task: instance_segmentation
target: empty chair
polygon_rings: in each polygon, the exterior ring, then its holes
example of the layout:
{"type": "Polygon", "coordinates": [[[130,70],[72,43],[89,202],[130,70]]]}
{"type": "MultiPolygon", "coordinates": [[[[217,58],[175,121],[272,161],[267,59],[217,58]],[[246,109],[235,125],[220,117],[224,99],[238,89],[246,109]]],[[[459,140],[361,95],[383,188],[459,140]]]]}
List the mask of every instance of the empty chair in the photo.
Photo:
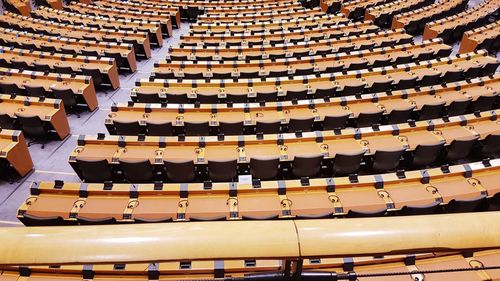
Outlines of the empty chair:
{"type": "Polygon", "coordinates": [[[123,175],[127,181],[134,183],[144,183],[152,181],[154,179],[154,175],[152,166],[149,160],[124,160],[120,159],[119,161],[121,172],[122,170],[123,175]]]}
{"type": "Polygon", "coordinates": [[[238,103],[243,103],[247,102],[248,98],[248,96],[246,95],[241,95],[235,94],[237,95],[231,94],[227,94],[226,98],[227,102],[238,103]]]}
{"type": "Polygon", "coordinates": [[[465,114],[471,102],[470,99],[465,99],[461,100],[455,100],[451,102],[447,109],[447,115],[450,116],[455,116],[465,114]]]}
{"type": "Polygon", "coordinates": [[[470,153],[472,149],[478,138],[479,137],[473,136],[472,137],[461,139],[454,139],[451,143],[447,149],[446,156],[446,160],[451,162],[463,159],[467,157],[470,153]]]}
{"type": "Polygon", "coordinates": [[[440,77],[440,73],[436,73],[434,74],[427,74],[423,76],[419,83],[420,86],[422,87],[434,85],[438,84],[439,79],[440,77]]]}
{"type": "Polygon", "coordinates": [[[64,106],[67,111],[68,112],[72,112],[76,109],[77,103],[75,95],[71,89],[67,88],[51,87],[51,91],[52,91],[55,98],[60,99],[63,101],[64,106]]]}
{"type": "Polygon", "coordinates": [[[385,207],[384,209],[376,210],[370,212],[360,211],[352,210],[354,209],[349,210],[346,216],[346,218],[353,218],[372,217],[377,217],[382,216],[386,214],[387,210],[385,207]]]}
{"type": "Polygon", "coordinates": [[[485,76],[494,74],[500,63],[497,61],[493,61],[495,62],[489,62],[482,66],[481,71],[484,77],[485,76]]]}
{"type": "Polygon", "coordinates": [[[171,159],[169,160],[165,160],[164,163],[167,178],[171,181],[176,182],[192,182],[195,178],[195,166],[193,160],[177,159],[171,159]]]}
{"type": "Polygon", "coordinates": [[[462,80],[463,75],[463,70],[458,69],[454,69],[452,70],[447,70],[445,74],[444,74],[442,78],[446,83],[454,82],[462,80]]]}
{"type": "Polygon", "coordinates": [[[207,95],[197,94],[197,96],[196,100],[201,103],[206,104],[213,104],[218,102],[218,96],[216,95],[207,95]]]}
{"type": "Polygon", "coordinates": [[[63,218],[59,216],[41,217],[28,214],[23,214],[23,217],[19,219],[26,226],[60,226],[65,224],[64,220],[63,218]]]}
{"type": "Polygon", "coordinates": [[[18,84],[1,81],[0,82],[0,89],[1,93],[6,94],[22,95],[23,93],[22,89],[21,89],[16,85],[18,84]]]}
{"type": "Polygon", "coordinates": [[[234,122],[219,122],[219,132],[225,135],[239,135],[243,134],[244,128],[244,126],[243,121],[238,121],[234,122]]]}
{"type": "Polygon", "coordinates": [[[142,103],[160,103],[160,98],[158,94],[149,94],[137,92],[136,94],[137,102],[142,103]]]}
{"type": "Polygon", "coordinates": [[[499,152],[500,150],[500,134],[490,134],[483,140],[482,145],[481,154],[485,155],[486,156],[492,156],[499,152]]]}
{"type": "Polygon", "coordinates": [[[463,199],[459,200],[453,199],[445,206],[445,210],[450,213],[454,213],[469,212],[476,211],[479,207],[485,201],[486,197],[485,195],[481,195],[477,197],[472,199],[467,199],[469,200],[463,199]]]}
{"type": "Polygon", "coordinates": [[[401,79],[400,79],[398,83],[393,85],[394,89],[397,90],[401,90],[405,89],[414,88],[416,84],[417,77],[409,77],[411,78],[401,79]]]}
{"type": "Polygon", "coordinates": [[[41,46],[41,50],[44,52],[55,53],[57,51],[55,47],[53,46],[48,46],[43,44],[39,45],[41,46]]]}
{"type": "Polygon", "coordinates": [[[76,72],[69,66],[54,65],[53,67],[55,72],[62,74],[73,74],[76,72]]]}
{"type": "Polygon", "coordinates": [[[426,120],[439,118],[441,116],[445,103],[446,102],[438,102],[440,103],[432,104],[424,104],[420,110],[419,113],[419,120],[426,120]]]}
{"type": "Polygon", "coordinates": [[[304,132],[308,132],[313,130],[314,121],[314,117],[298,118],[296,118],[292,117],[289,122],[289,132],[297,132],[299,131],[304,132]]]}
{"type": "Polygon", "coordinates": [[[237,159],[228,159],[224,160],[208,160],[208,172],[209,176],[212,181],[231,181],[236,178],[238,173],[237,168],[237,159]]]}
{"type": "Polygon", "coordinates": [[[429,204],[421,206],[404,206],[399,213],[401,215],[418,215],[433,214],[437,213],[440,208],[440,203],[436,201],[429,204]]]}
{"type": "Polygon", "coordinates": [[[147,121],[146,125],[147,135],[154,136],[169,136],[173,135],[173,127],[171,122],[155,121],[147,121]]]}
{"type": "Polygon", "coordinates": [[[293,161],[292,168],[292,173],[297,177],[311,177],[315,176],[319,173],[321,169],[321,165],[323,158],[323,154],[314,154],[308,155],[295,156],[293,161]]]}
{"type": "Polygon", "coordinates": [[[348,69],[351,70],[355,70],[366,69],[368,65],[368,61],[357,61],[349,64],[348,69]]]}
{"type": "MultiPolygon", "coordinates": [[[[49,132],[48,128],[44,122],[40,118],[38,115],[29,115],[21,113],[17,113],[15,114],[24,134],[29,137],[31,137],[37,140],[43,139],[47,137],[49,132]]],[[[31,142],[27,145],[29,146],[34,142],[31,142]]],[[[42,149],[45,147],[42,143],[42,149]]]]}
{"type": "Polygon", "coordinates": [[[378,149],[375,153],[373,157],[371,169],[377,172],[385,172],[395,170],[398,166],[405,150],[406,149],[386,150],[382,150],[378,149]]]}
{"type": "Polygon", "coordinates": [[[366,127],[370,126],[374,124],[379,124],[384,112],[383,110],[379,110],[381,111],[371,112],[367,113],[363,112],[360,113],[357,118],[357,126],[360,127],[366,127]]]}
{"type": "Polygon", "coordinates": [[[279,170],[279,157],[252,157],[250,160],[250,168],[252,177],[256,179],[265,180],[271,180],[276,178],[278,174],[279,170]]]}
{"type": "Polygon", "coordinates": [[[300,76],[312,74],[314,71],[314,69],[312,68],[306,68],[304,69],[296,69],[295,74],[296,76],[300,76]]]}
{"type": "Polygon", "coordinates": [[[441,142],[433,144],[421,144],[417,145],[417,146],[412,154],[411,164],[414,166],[421,167],[429,165],[436,161],[444,145],[444,142],[441,142]]]}
{"type": "MultiPolygon", "coordinates": [[[[170,103],[183,104],[188,102],[188,98],[187,93],[181,94],[171,94],[167,93],[167,101],[170,103]]],[[[159,96],[158,99],[159,101],[159,96]]]]}
{"type": "Polygon", "coordinates": [[[92,77],[92,78],[94,85],[101,85],[103,82],[101,73],[99,69],[93,68],[83,67],[82,70],[83,75],[92,77]]]}
{"type": "Polygon", "coordinates": [[[142,129],[138,121],[118,121],[114,120],[113,123],[115,129],[115,133],[118,135],[132,135],[132,136],[141,134],[142,133],[142,129]]]}
{"type": "Polygon", "coordinates": [[[48,94],[47,93],[44,87],[40,86],[33,86],[26,84],[28,85],[24,85],[25,91],[26,89],[26,94],[31,97],[44,97],[48,94]]]}
{"type": "Polygon", "coordinates": [[[324,117],[323,126],[323,130],[327,130],[342,129],[346,127],[347,126],[347,122],[349,118],[350,114],[345,114],[333,116],[331,115],[327,115],[324,117]]]}
{"type": "Polygon", "coordinates": [[[364,88],[365,88],[365,84],[363,82],[362,84],[356,85],[347,85],[345,86],[340,94],[342,96],[348,96],[352,95],[361,94],[362,93],[364,88]]]}
{"type": "Polygon", "coordinates": [[[379,58],[374,60],[372,64],[372,67],[375,68],[381,67],[388,66],[391,64],[391,59],[389,58],[379,58]]]}
{"type": "Polygon", "coordinates": [[[370,88],[369,87],[369,91],[373,93],[384,92],[391,90],[392,81],[390,80],[388,81],[378,81],[374,82],[370,88]]]}
{"type": "Polygon", "coordinates": [[[406,123],[410,117],[410,116],[413,111],[414,107],[412,106],[411,106],[407,108],[395,109],[394,109],[388,114],[387,121],[388,124],[393,124],[406,123]]]}
{"type": "Polygon", "coordinates": [[[411,63],[413,59],[413,55],[411,54],[407,54],[405,55],[401,54],[395,59],[394,64],[397,65],[411,63]]]}
{"type": "MultiPolygon", "coordinates": [[[[88,50],[82,49],[81,52],[82,55],[86,56],[95,57],[99,58],[99,52],[95,50],[88,50]]],[[[111,42],[115,42],[117,41],[113,41],[111,42]]]]}
{"type": "Polygon", "coordinates": [[[257,92],[256,98],[257,102],[269,102],[276,101],[277,99],[277,92],[257,92]]]}
{"type": "Polygon", "coordinates": [[[271,134],[280,132],[280,121],[257,121],[256,124],[256,133],[271,134]]]}
{"type": "Polygon", "coordinates": [[[89,182],[98,183],[113,180],[113,174],[110,166],[107,160],[105,159],[96,160],[92,160],[80,157],[76,157],[76,164],[81,177],[84,181],[89,182]]]}
{"type": "Polygon", "coordinates": [[[286,94],[286,98],[289,100],[302,100],[307,99],[307,90],[297,90],[299,91],[288,90],[286,94]]]}
{"type": "Polygon", "coordinates": [[[364,151],[355,151],[357,152],[336,153],[333,167],[333,171],[335,175],[346,175],[356,173],[359,169],[364,155],[364,151]]]}
{"type": "Polygon", "coordinates": [[[13,67],[14,68],[27,70],[31,68],[25,61],[12,59],[11,62],[11,63],[13,67]]]}
{"type": "Polygon", "coordinates": [[[475,111],[484,111],[491,110],[496,101],[498,96],[496,95],[480,95],[476,100],[472,102],[472,109],[475,111]]]}
{"type": "Polygon", "coordinates": [[[279,71],[275,70],[271,70],[270,72],[269,70],[269,75],[267,76],[272,77],[286,77],[288,75],[288,71],[286,70],[281,70],[279,71]]]}
{"type": "Polygon", "coordinates": [[[8,114],[0,114],[0,128],[9,129],[13,129],[13,121],[8,114]]]}
{"type": "Polygon", "coordinates": [[[199,122],[184,122],[185,135],[189,136],[208,136],[209,134],[210,129],[209,122],[207,121],[203,121],[199,122]]]}

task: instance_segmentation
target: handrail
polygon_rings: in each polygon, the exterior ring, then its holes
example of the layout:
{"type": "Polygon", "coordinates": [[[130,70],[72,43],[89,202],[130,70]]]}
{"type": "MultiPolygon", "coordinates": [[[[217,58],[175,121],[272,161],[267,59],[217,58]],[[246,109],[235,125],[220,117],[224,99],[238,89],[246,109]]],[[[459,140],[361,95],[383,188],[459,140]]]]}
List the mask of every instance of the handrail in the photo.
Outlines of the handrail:
{"type": "Polygon", "coordinates": [[[0,228],[0,265],[90,264],[109,263],[157,262],[187,260],[238,259],[295,259],[311,257],[334,257],[366,255],[377,255],[496,248],[500,248],[500,212],[471,213],[399,217],[365,218],[334,220],[243,221],[221,222],[193,222],[182,224],[154,224],[68,227],[10,228],[0,228]]]}

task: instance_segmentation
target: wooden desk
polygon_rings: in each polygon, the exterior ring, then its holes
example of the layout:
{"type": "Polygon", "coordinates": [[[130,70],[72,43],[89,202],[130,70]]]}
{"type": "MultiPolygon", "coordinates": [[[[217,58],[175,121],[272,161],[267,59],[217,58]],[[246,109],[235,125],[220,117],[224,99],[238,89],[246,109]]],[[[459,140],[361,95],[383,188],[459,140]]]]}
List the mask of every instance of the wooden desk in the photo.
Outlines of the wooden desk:
{"type": "Polygon", "coordinates": [[[129,68],[131,72],[135,72],[137,68],[135,54],[132,44],[124,44],[99,42],[62,37],[42,35],[18,31],[11,29],[0,28],[0,33],[4,41],[9,43],[24,44],[34,44],[37,50],[41,50],[43,46],[53,46],[57,51],[61,52],[62,48],[72,49],[77,53],[81,53],[82,50],[91,51],[96,51],[102,56],[106,56],[106,53],[113,54],[118,54],[125,60],[125,65],[117,65],[117,67],[125,67],[129,68]]]}
{"type": "Polygon", "coordinates": [[[450,0],[446,1],[440,1],[437,3],[415,10],[402,13],[394,16],[391,28],[403,28],[407,27],[411,23],[415,23],[424,20],[428,20],[434,16],[439,15],[452,10],[456,9],[465,3],[465,7],[467,2],[468,1],[460,0],[450,0]]]}
{"type": "Polygon", "coordinates": [[[76,72],[82,74],[82,69],[87,67],[91,69],[98,69],[103,77],[103,82],[109,82],[114,90],[115,89],[119,88],[120,84],[117,67],[113,58],[101,58],[91,57],[75,56],[64,54],[54,54],[46,52],[32,51],[24,49],[9,48],[0,46],[0,58],[4,59],[6,62],[11,63],[13,60],[18,61],[23,61],[34,68],[34,63],[40,63],[45,64],[52,68],[55,66],[69,66],[76,72]]]}
{"type": "Polygon", "coordinates": [[[236,23],[236,24],[244,22],[251,23],[256,23],[268,21],[272,20],[274,21],[278,20],[299,19],[307,19],[311,17],[320,16],[325,14],[319,8],[311,9],[305,9],[303,8],[295,11],[290,10],[283,12],[271,11],[273,12],[250,15],[244,15],[240,14],[236,15],[222,15],[218,16],[210,15],[211,16],[203,15],[199,16],[197,22],[210,24],[219,23],[223,24],[226,23],[236,23]]]}
{"type": "Polygon", "coordinates": [[[34,98],[30,97],[14,96],[0,94],[0,100],[1,104],[0,109],[0,114],[6,114],[14,120],[16,117],[15,113],[21,113],[34,116],[39,116],[41,120],[50,124],[62,141],[70,133],[70,129],[63,104],[61,100],[53,99],[34,98]]]}
{"type": "Polygon", "coordinates": [[[439,168],[405,172],[405,178],[400,178],[394,173],[359,176],[356,183],[344,177],[310,179],[308,185],[303,185],[300,180],[269,181],[261,182],[259,187],[241,183],[214,183],[207,188],[201,183],[177,184],[135,184],[132,189],[130,184],[86,184],[74,183],[34,182],[30,187],[31,195],[18,209],[18,218],[23,221],[25,215],[40,217],[59,217],[68,222],[75,222],[78,216],[95,219],[112,217],[118,222],[133,222],[137,219],[159,220],[169,218],[176,222],[188,221],[192,219],[212,220],[221,218],[225,220],[245,220],[245,216],[274,216],[281,219],[292,218],[299,216],[311,216],[342,217],[350,211],[371,212],[382,209],[394,214],[405,206],[422,206],[438,201],[443,207],[453,200],[472,200],[484,195],[491,197],[495,195],[493,181],[475,185],[477,180],[488,178],[500,179],[500,160],[491,160],[491,167],[486,167],[480,162],[450,166],[448,174],[439,168]],[[473,176],[463,177],[468,169],[473,176]]]}
{"type": "MultiPolygon", "coordinates": [[[[390,2],[385,4],[379,5],[369,8],[365,10],[364,20],[372,20],[376,23],[380,21],[381,17],[385,16],[389,18],[396,14],[420,8],[420,7],[432,4],[435,0],[407,0],[409,1],[401,0],[390,2]]],[[[385,26],[385,22],[380,23],[385,26]]]]}
{"type": "Polygon", "coordinates": [[[30,1],[26,0],[8,0],[4,3],[7,5],[10,5],[19,11],[20,14],[25,16],[29,16],[31,12],[31,5],[30,1]]]}
{"type": "Polygon", "coordinates": [[[33,168],[33,163],[29,152],[26,143],[23,133],[21,131],[17,131],[2,129],[0,129],[0,158],[6,159],[10,166],[15,169],[18,174],[23,177],[30,172],[33,168]]]}
{"type": "Polygon", "coordinates": [[[482,95],[494,95],[500,91],[500,73],[492,77],[478,78],[470,80],[429,87],[423,87],[418,90],[413,89],[401,91],[394,91],[389,95],[385,93],[379,93],[362,95],[359,99],[352,96],[331,98],[327,102],[323,99],[305,100],[298,101],[296,105],[290,101],[240,104],[233,104],[231,108],[226,103],[216,104],[201,104],[198,109],[192,104],[177,105],[173,104],[156,104],[126,103],[113,104],[105,122],[106,126],[111,134],[114,134],[114,121],[127,122],[137,121],[140,125],[145,126],[147,122],[171,122],[174,127],[183,127],[185,122],[202,122],[208,120],[211,127],[218,128],[221,122],[243,122],[245,127],[254,127],[257,121],[278,121],[284,126],[289,123],[291,118],[314,117],[314,122],[321,123],[327,115],[337,116],[343,114],[350,114],[351,119],[363,112],[372,112],[380,109],[384,110],[384,114],[388,114],[395,109],[405,109],[413,106],[417,112],[426,104],[437,101],[444,101],[447,106],[456,100],[467,99],[475,100],[482,95]]]}
{"type": "Polygon", "coordinates": [[[386,2],[388,0],[355,0],[351,1],[345,2],[342,1],[341,9],[340,10],[346,17],[351,18],[353,17],[353,12],[356,10],[362,10],[363,12],[363,13],[360,13],[360,16],[364,14],[364,12],[364,10],[373,6],[380,5],[386,2]]]}
{"type": "Polygon", "coordinates": [[[492,39],[499,40],[500,32],[500,21],[497,21],[490,24],[465,32],[461,41],[460,46],[459,53],[463,53],[470,52],[474,51],[478,45],[482,44],[486,39],[492,39]]]}
{"type": "Polygon", "coordinates": [[[452,30],[458,26],[463,26],[476,21],[481,18],[485,17],[499,10],[500,4],[500,0],[488,0],[474,7],[463,12],[446,18],[431,22],[426,24],[423,36],[424,40],[438,37],[446,30],[452,30]]]}
{"type": "Polygon", "coordinates": [[[216,16],[235,15],[242,14],[246,15],[255,14],[259,14],[271,12],[284,12],[303,8],[299,2],[292,1],[288,2],[278,2],[274,4],[264,5],[258,5],[246,7],[235,7],[227,8],[221,7],[223,8],[215,7],[206,7],[204,15],[209,16],[216,16]]]}
{"type": "Polygon", "coordinates": [[[67,21],[76,25],[93,26],[98,25],[102,28],[107,29],[115,29],[120,30],[126,28],[131,28],[135,31],[142,32],[146,32],[149,34],[150,42],[162,47],[163,41],[160,23],[138,20],[110,19],[110,18],[94,16],[84,14],[74,13],[62,10],[53,9],[41,6],[34,13],[39,16],[49,20],[60,21],[67,21]]]}
{"type": "Polygon", "coordinates": [[[111,18],[116,18],[118,17],[131,20],[148,20],[152,22],[159,22],[162,28],[162,33],[168,36],[168,37],[172,36],[172,23],[169,16],[166,18],[164,14],[147,12],[128,11],[103,7],[90,4],[86,4],[74,2],[71,3],[65,7],[72,12],[80,13],[89,14],[97,16],[105,16],[111,18]]]}
{"type": "Polygon", "coordinates": [[[0,81],[5,81],[16,84],[18,88],[22,88],[26,85],[37,86],[43,86],[47,92],[51,92],[50,88],[55,87],[70,88],[74,93],[78,103],[84,104],[92,111],[97,108],[98,103],[97,101],[96,94],[92,78],[85,76],[73,76],[65,74],[58,74],[29,71],[27,70],[22,71],[17,69],[0,68],[0,81]]]}
{"type": "Polygon", "coordinates": [[[80,39],[85,39],[85,36],[95,37],[97,41],[101,41],[106,38],[115,40],[121,43],[127,43],[123,40],[130,40],[137,44],[139,52],[147,58],[151,58],[151,51],[148,33],[140,32],[117,31],[113,30],[101,30],[97,28],[90,28],[83,26],[77,27],[59,23],[17,15],[10,13],[4,13],[0,20],[9,24],[10,25],[18,25],[24,27],[30,27],[36,31],[43,32],[43,31],[59,35],[65,37],[80,39]]]}

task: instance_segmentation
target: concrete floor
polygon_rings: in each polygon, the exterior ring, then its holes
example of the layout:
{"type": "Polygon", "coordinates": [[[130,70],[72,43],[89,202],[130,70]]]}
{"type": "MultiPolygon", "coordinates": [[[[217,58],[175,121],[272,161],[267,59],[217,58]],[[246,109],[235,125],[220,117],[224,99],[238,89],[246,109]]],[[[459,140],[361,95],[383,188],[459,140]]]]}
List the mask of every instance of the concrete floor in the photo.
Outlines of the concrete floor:
{"type": "MultiPolygon", "coordinates": [[[[62,141],[53,141],[45,145],[45,149],[41,149],[39,145],[33,145],[29,149],[35,164],[34,171],[20,181],[11,184],[0,181],[0,226],[23,226],[16,218],[16,212],[18,208],[29,195],[29,187],[32,181],[51,181],[55,180],[74,181],[80,181],[68,163],[68,157],[71,151],[75,148],[78,135],[83,134],[88,134],[107,133],[104,123],[104,119],[109,112],[111,105],[115,102],[126,102],[130,100],[130,91],[137,79],[148,77],[153,68],[154,62],[164,58],[168,51],[169,46],[177,44],[181,35],[186,33],[189,28],[189,24],[183,23],[180,29],[176,29],[172,38],[164,39],[164,47],[153,50],[151,59],[138,61],[138,71],[131,75],[122,75],[120,78],[121,82],[121,86],[118,90],[105,92],[101,91],[97,93],[99,104],[99,108],[92,112],[82,112],[80,119],[73,115],[68,116],[73,135],[62,141]]],[[[472,7],[481,2],[478,0],[474,0],[469,3],[472,7]]],[[[417,36],[414,41],[421,42],[421,36],[417,36]]],[[[458,49],[458,44],[454,44],[454,54],[458,49]]],[[[496,56],[500,59],[500,55],[496,56]]]]}

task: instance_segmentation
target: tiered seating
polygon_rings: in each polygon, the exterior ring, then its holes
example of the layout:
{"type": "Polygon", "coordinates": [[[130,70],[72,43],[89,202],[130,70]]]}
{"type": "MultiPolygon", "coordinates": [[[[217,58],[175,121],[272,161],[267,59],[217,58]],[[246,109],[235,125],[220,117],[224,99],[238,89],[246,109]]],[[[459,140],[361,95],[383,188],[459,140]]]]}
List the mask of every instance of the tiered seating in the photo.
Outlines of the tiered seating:
{"type": "Polygon", "coordinates": [[[434,3],[434,0],[411,0],[409,1],[399,0],[380,5],[379,5],[366,9],[364,17],[365,20],[373,20],[377,25],[385,27],[390,26],[394,15],[404,12],[417,9],[421,7],[430,5],[430,4],[434,3]]]}
{"type": "Polygon", "coordinates": [[[500,20],[492,23],[485,26],[479,27],[473,30],[465,32],[460,44],[460,48],[459,52],[462,53],[469,52],[478,49],[486,49],[493,52],[497,51],[500,47],[500,38],[499,40],[500,32],[500,20]]]}
{"type": "Polygon", "coordinates": [[[141,102],[153,102],[173,96],[185,97],[205,103],[216,103],[221,101],[229,95],[244,96],[249,100],[257,96],[266,94],[283,100],[304,99],[308,96],[312,97],[345,96],[369,92],[380,91],[377,84],[384,84],[386,88],[399,89],[410,89],[423,80],[425,76],[456,77],[466,76],[473,77],[478,73],[485,75],[493,74],[499,63],[495,58],[487,56],[483,50],[478,52],[458,55],[454,58],[437,59],[419,63],[414,63],[389,67],[384,67],[367,70],[359,70],[294,77],[284,77],[257,79],[212,80],[208,82],[201,80],[195,80],[141,79],[136,82],[137,87],[132,90],[132,98],[136,98],[141,102]]]}
{"type": "Polygon", "coordinates": [[[36,91],[45,93],[41,96],[54,97],[63,100],[65,107],[71,111],[78,105],[84,105],[92,112],[97,106],[97,101],[95,89],[93,82],[92,77],[88,76],[76,76],[68,74],[57,74],[18,69],[0,68],[0,91],[5,94],[24,95],[30,95],[34,96],[37,94],[27,94],[36,91]]]}
{"type": "Polygon", "coordinates": [[[11,27],[20,30],[27,30],[34,33],[40,33],[50,35],[62,36],[68,38],[83,39],[102,42],[103,41],[121,43],[130,43],[134,45],[136,55],[141,55],[147,58],[151,58],[151,49],[148,33],[134,31],[133,32],[110,30],[80,26],[76,27],[60,23],[16,15],[11,13],[4,13],[0,19],[0,21],[4,27],[11,27]]]}
{"type": "Polygon", "coordinates": [[[126,69],[134,73],[137,68],[137,64],[134,49],[132,44],[108,42],[100,42],[56,36],[43,35],[21,31],[17,31],[12,29],[0,28],[1,35],[0,44],[4,46],[14,46],[20,48],[31,50],[39,50],[45,52],[58,52],[72,55],[95,56],[103,56],[113,58],[119,70],[126,69]]]}
{"type": "Polygon", "coordinates": [[[239,14],[237,15],[203,15],[198,18],[198,23],[239,23],[244,22],[257,23],[263,21],[273,20],[302,19],[308,19],[312,17],[324,15],[320,8],[314,9],[305,9],[301,8],[300,10],[288,10],[284,12],[275,12],[246,15],[239,14]]]}
{"type": "Polygon", "coordinates": [[[468,1],[464,0],[449,0],[445,1],[439,1],[436,3],[419,9],[402,13],[393,17],[392,24],[391,28],[404,28],[408,33],[413,34],[421,33],[424,29],[427,22],[434,21],[454,14],[464,10],[467,6],[468,1]]]}
{"type": "Polygon", "coordinates": [[[461,13],[447,17],[447,18],[427,23],[423,35],[424,40],[439,37],[443,38],[447,42],[454,42],[462,39],[462,36],[465,31],[482,25],[488,21],[488,16],[497,12],[500,8],[500,0],[487,0],[482,3],[461,13]]]}
{"type": "Polygon", "coordinates": [[[93,15],[98,16],[102,16],[114,19],[118,18],[132,20],[142,20],[146,21],[157,22],[161,24],[162,29],[162,33],[169,37],[172,36],[172,22],[170,18],[170,14],[161,13],[155,12],[146,12],[138,11],[130,9],[129,10],[121,9],[109,8],[95,5],[73,2],[71,2],[69,6],[64,7],[68,10],[76,13],[80,13],[93,15]]]}
{"type": "MultiPolygon", "coordinates": [[[[475,163],[418,171],[346,178],[341,177],[321,179],[277,181],[264,181],[254,180],[253,185],[244,183],[184,184],[142,184],[138,185],[122,184],[89,184],[54,182],[33,183],[30,189],[31,195],[18,210],[18,218],[27,225],[89,224],[123,222],[149,222],[227,220],[241,219],[246,220],[259,219],[316,218],[368,216],[389,214],[410,215],[434,213],[443,210],[449,212],[469,212],[483,208],[487,200],[500,192],[498,186],[500,161],[494,160],[487,163],[475,163]]],[[[173,170],[169,172],[180,177],[181,171],[173,170]]],[[[126,171],[123,176],[133,181],[126,171]]],[[[252,174],[258,177],[258,170],[253,170],[252,174]]]]}
{"type": "Polygon", "coordinates": [[[92,16],[84,14],[74,13],[60,10],[41,7],[32,13],[33,16],[63,23],[70,23],[74,25],[82,25],[87,27],[91,27],[103,29],[109,29],[133,31],[143,32],[147,32],[149,35],[150,42],[159,46],[163,45],[163,39],[159,23],[137,20],[112,19],[98,16],[92,16]]]}
{"type": "MultiPolygon", "coordinates": [[[[33,163],[25,141],[24,134],[20,131],[14,131],[0,128],[0,179],[11,179],[13,175],[24,176],[30,172],[33,168],[33,163]]],[[[3,103],[1,107],[3,109],[3,103]]]]}
{"type": "Polygon", "coordinates": [[[387,2],[387,0],[353,0],[351,1],[345,1],[347,2],[342,1],[341,10],[342,13],[347,17],[351,19],[357,19],[361,18],[365,14],[365,10],[369,8],[377,5],[381,5],[387,2]]]}
{"type": "MultiPolygon", "coordinates": [[[[52,72],[64,74],[75,74],[91,76],[96,86],[105,84],[110,85],[112,89],[117,89],[120,85],[117,67],[114,59],[104,57],[100,58],[96,57],[74,56],[66,54],[49,52],[44,52],[29,50],[14,48],[9,48],[0,46],[0,67],[13,68],[46,72],[52,72]]],[[[31,96],[43,96],[45,92],[35,92],[24,93],[31,96]]]]}
{"type": "Polygon", "coordinates": [[[9,129],[18,129],[23,131],[26,136],[37,138],[41,138],[45,137],[53,130],[61,140],[69,136],[70,130],[64,106],[61,100],[47,99],[42,97],[36,98],[17,96],[0,95],[0,128],[9,129]]]}
{"type": "Polygon", "coordinates": [[[207,121],[211,131],[227,135],[249,133],[254,133],[257,122],[265,121],[280,124],[273,133],[317,130],[319,129],[328,130],[350,126],[370,126],[374,124],[392,124],[408,122],[409,118],[418,119],[438,118],[442,116],[453,116],[470,112],[491,110],[495,105],[495,101],[500,90],[500,75],[496,75],[490,78],[481,78],[428,87],[423,87],[416,89],[363,95],[358,99],[354,97],[342,97],[332,98],[327,101],[320,99],[294,102],[290,101],[241,104],[233,104],[231,108],[228,104],[201,104],[200,106],[167,104],[141,104],[133,103],[113,105],[106,121],[106,125],[110,133],[119,135],[138,134],[159,135],[155,125],[163,124],[164,129],[161,135],[183,134],[185,122],[192,122],[199,123],[207,121]],[[314,119],[306,126],[296,126],[299,119],[314,119]],[[436,110],[434,105],[439,105],[441,109],[436,110]]]}
{"type": "Polygon", "coordinates": [[[287,1],[279,1],[279,2],[260,5],[254,5],[246,7],[245,6],[229,7],[218,7],[220,6],[212,7],[204,7],[204,15],[211,16],[234,15],[240,14],[244,15],[261,13],[276,12],[285,12],[290,10],[294,10],[301,9],[302,5],[298,2],[293,0],[287,1]]]}

